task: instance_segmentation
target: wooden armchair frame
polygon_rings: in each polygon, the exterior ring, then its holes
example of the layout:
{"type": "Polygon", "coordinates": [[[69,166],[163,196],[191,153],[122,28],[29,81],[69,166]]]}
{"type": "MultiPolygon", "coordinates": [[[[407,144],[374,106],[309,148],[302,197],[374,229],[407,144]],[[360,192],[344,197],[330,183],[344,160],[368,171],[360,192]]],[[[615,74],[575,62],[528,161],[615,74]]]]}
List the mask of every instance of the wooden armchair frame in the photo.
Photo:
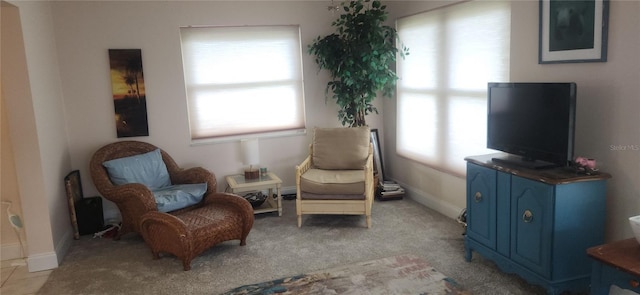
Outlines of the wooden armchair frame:
{"type": "Polygon", "coordinates": [[[328,199],[324,200],[312,199],[303,199],[301,189],[301,177],[305,172],[314,167],[313,160],[313,145],[309,145],[309,155],[301,164],[296,166],[296,200],[297,222],[299,228],[302,224],[302,215],[309,214],[330,214],[353,215],[365,215],[367,228],[371,228],[371,210],[373,202],[374,194],[373,163],[373,149],[370,143],[366,164],[363,168],[364,178],[365,179],[364,186],[365,196],[363,200],[344,200],[328,199]]]}

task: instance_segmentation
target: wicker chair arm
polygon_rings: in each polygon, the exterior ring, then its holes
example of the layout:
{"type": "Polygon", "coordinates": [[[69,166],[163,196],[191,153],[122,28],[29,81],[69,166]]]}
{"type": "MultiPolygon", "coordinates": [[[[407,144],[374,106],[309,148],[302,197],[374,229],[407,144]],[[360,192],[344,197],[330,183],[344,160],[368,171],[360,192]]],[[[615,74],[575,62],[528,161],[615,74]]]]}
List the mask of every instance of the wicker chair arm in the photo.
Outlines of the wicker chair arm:
{"type": "Polygon", "coordinates": [[[152,193],[147,187],[142,184],[136,183],[132,183],[128,184],[116,186],[111,186],[107,188],[103,188],[103,194],[105,198],[117,204],[127,204],[124,206],[136,208],[134,210],[142,212],[155,211],[157,210],[157,205],[152,193]]]}
{"type": "Polygon", "coordinates": [[[203,183],[207,183],[207,190],[206,194],[212,193],[216,192],[217,188],[217,181],[214,173],[201,167],[192,167],[194,168],[175,170],[170,176],[173,184],[186,184],[203,183]]]}
{"type": "MultiPolygon", "coordinates": [[[[161,242],[161,238],[172,237],[180,237],[183,242],[191,239],[191,232],[187,230],[187,225],[182,220],[171,214],[155,211],[144,213],[140,219],[141,233],[147,243],[161,242]],[[176,234],[168,235],[166,231],[170,231],[176,234]],[[154,241],[154,239],[159,240],[160,241],[154,241]]],[[[188,243],[184,242],[182,243],[186,244],[188,243]]]]}
{"type": "Polygon", "coordinates": [[[245,199],[237,194],[221,192],[217,192],[212,194],[205,196],[206,198],[203,204],[212,204],[214,203],[219,204],[230,203],[235,205],[240,209],[252,209],[250,203],[245,199]]]}

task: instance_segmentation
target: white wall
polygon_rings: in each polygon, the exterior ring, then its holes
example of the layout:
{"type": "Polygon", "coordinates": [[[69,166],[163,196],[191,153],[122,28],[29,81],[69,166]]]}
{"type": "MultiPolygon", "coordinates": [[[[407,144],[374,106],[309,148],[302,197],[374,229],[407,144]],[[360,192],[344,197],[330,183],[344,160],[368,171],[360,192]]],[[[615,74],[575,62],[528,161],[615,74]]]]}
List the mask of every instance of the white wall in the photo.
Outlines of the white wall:
{"type": "MultiPolygon", "coordinates": [[[[330,100],[325,104],[324,89],[328,76],[324,73],[318,74],[318,68],[310,55],[306,54],[306,47],[315,37],[333,32],[330,25],[335,16],[327,10],[327,2],[246,2],[198,1],[194,2],[148,1],[94,1],[88,2],[53,2],[54,23],[69,132],[72,167],[81,171],[86,196],[96,195],[97,191],[91,182],[88,167],[91,156],[100,146],[117,140],[114,121],[114,113],[109,72],[108,49],[141,48],[146,90],[149,127],[149,137],[128,138],[149,142],[166,150],[182,166],[202,166],[216,173],[220,191],[225,189],[224,175],[240,173],[242,168],[238,142],[191,146],[189,134],[179,35],[179,27],[191,25],[249,25],[298,24],[301,28],[305,90],[307,127],[322,126],[339,126],[336,104],[330,100]]],[[[294,166],[302,161],[307,154],[310,132],[305,136],[284,137],[260,140],[260,163],[280,176],[284,187],[295,187],[294,166]]],[[[105,218],[114,217],[115,212],[113,203],[105,202],[105,218]]],[[[381,125],[382,116],[369,116],[368,123],[374,128],[381,125]]],[[[279,114],[266,114],[257,120],[266,120],[279,114]]]]}
{"type": "MultiPolygon", "coordinates": [[[[606,240],[611,241],[631,237],[632,233],[628,221],[628,217],[640,214],[640,130],[638,126],[638,115],[640,111],[640,59],[637,54],[640,50],[640,23],[637,16],[640,12],[640,2],[616,0],[610,2],[608,60],[604,63],[562,64],[538,65],[538,1],[512,1],[511,81],[576,81],[578,86],[575,154],[596,159],[601,170],[608,172],[614,177],[608,182],[606,240]],[[614,150],[611,146],[626,146],[627,150],[614,150]]],[[[455,211],[465,207],[465,180],[438,171],[398,156],[395,152],[395,118],[389,114],[395,113],[395,102],[385,102],[385,163],[391,176],[409,187],[413,197],[451,217],[455,217],[455,211]]],[[[428,10],[454,1],[436,2],[416,1],[391,5],[395,16],[406,15],[428,10]]]]}
{"type": "MultiPolygon", "coordinates": [[[[147,141],[166,149],[181,166],[202,166],[216,172],[222,191],[225,175],[241,171],[238,143],[190,146],[189,141],[178,27],[186,25],[300,24],[304,49],[318,35],[324,35],[333,31],[329,26],[335,15],[327,11],[327,1],[232,2],[140,1],[14,1],[20,12],[27,68],[12,71],[27,78],[14,86],[18,97],[7,101],[19,183],[28,235],[30,257],[60,260],[71,238],[62,179],[72,169],[81,169],[85,195],[97,195],[88,172],[88,163],[93,152],[104,144],[117,141],[114,123],[107,50],[111,48],[141,48],[148,103],[150,136],[132,139],[147,141]]],[[[511,80],[575,80],[579,86],[578,129],[576,139],[576,152],[599,160],[602,169],[613,174],[608,191],[608,239],[613,240],[631,236],[626,217],[640,213],[639,151],[611,151],[610,145],[639,145],[640,141],[637,126],[639,74],[637,54],[640,50],[637,15],[640,11],[639,2],[612,1],[608,63],[575,65],[537,65],[537,1],[514,1],[511,80]]],[[[368,117],[370,127],[380,129],[387,173],[406,185],[413,197],[453,218],[464,206],[465,179],[445,174],[395,155],[395,101],[385,99],[376,102],[385,116],[368,117]]],[[[308,135],[261,140],[261,163],[281,176],[286,188],[294,185],[293,167],[304,158],[310,139],[308,135]]],[[[324,89],[326,74],[317,75],[317,67],[310,56],[304,55],[304,67],[307,126],[338,126],[335,103],[325,104],[324,89]]],[[[393,17],[416,13],[451,1],[395,1],[388,4],[393,17]]],[[[113,205],[106,203],[106,218],[115,213],[113,205]]]]}
{"type": "MultiPolygon", "coordinates": [[[[114,125],[107,50],[111,48],[141,48],[147,93],[150,137],[127,138],[150,142],[166,150],[184,167],[202,166],[216,172],[220,184],[218,191],[224,190],[224,175],[241,172],[238,143],[190,146],[189,141],[178,27],[186,25],[300,24],[304,50],[315,36],[331,33],[329,25],[335,16],[326,10],[327,2],[221,2],[147,1],[135,2],[95,1],[85,2],[27,1],[9,1],[6,5],[17,7],[14,20],[15,27],[6,26],[3,14],[3,38],[5,28],[16,28],[14,35],[18,42],[7,42],[2,45],[16,45],[12,52],[3,50],[3,56],[13,54],[10,62],[2,63],[2,70],[13,74],[3,76],[6,94],[11,133],[14,144],[16,166],[29,248],[29,269],[33,271],[56,267],[71,243],[71,229],[62,178],[72,169],[81,169],[85,196],[97,195],[88,172],[88,163],[93,152],[101,146],[117,140],[114,125]]],[[[261,140],[261,163],[281,176],[285,187],[294,187],[294,168],[306,155],[310,134],[300,136],[261,140]]],[[[325,103],[324,90],[327,80],[326,73],[319,74],[311,56],[304,55],[304,63],[307,127],[322,126],[339,126],[333,101],[325,103]]],[[[105,218],[116,217],[117,211],[112,203],[105,202],[105,218]]],[[[382,124],[382,116],[371,116],[367,121],[373,129],[382,124]]],[[[278,114],[265,114],[265,119],[278,114]]]]}
{"type": "Polygon", "coordinates": [[[513,3],[511,66],[512,81],[575,81],[578,86],[575,145],[575,155],[584,156],[596,159],[601,170],[611,173],[613,178],[608,181],[607,200],[607,226],[606,239],[610,241],[633,237],[628,218],[640,214],[640,132],[638,121],[640,110],[640,59],[637,54],[640,50],[640,2],[616,0],[610,2],[608,54],[608,59],[606,63],[564,64],[553,64],[541,65],[537,64],[538,28],[537,1],[522,1],[513,3]],[[619,146],[632,147],[625,150],[611,149],[611,146],[619,146]]]}
{"type": "Polygon", "coordinates": [[[11,42],[3,42],[2,72],[4,96],[6,100],[20,196],[22,197],[23,217],[28,243],[28,263],[30,271],[56,268],[70,244],[69,217],[62,179],[70,166],[64,115],[57,63],[55,43],[53,39],[49,2],[20,2],[15,5],[18,9],[3,3],[3,40],[5,31],[5,24],[9,24],[11,42]],[[9,14],[11,18],[5,23],[5,9],[13,13],[9,14]]]}
{"type": "Polygon", "coordinates": [[[22,219],[22,208],[18,185],[14,156],[11,138],[9,129],[7,111],[4,96],[3,94],[0,109],[1,109],[0,122],[1,127],[0,148],[0,195],[2,202],[9,202],[9,205],[3,203],[0,213],[0,233],[1,239],[0,256],[3,260],[21,258],[26,256],[26,249],[20,243],[26,240],[24,229],[15,232],[8,219],[5,218],[7,210],[10,206],[10,210],[12,214],[17,214],[22,219]]]}

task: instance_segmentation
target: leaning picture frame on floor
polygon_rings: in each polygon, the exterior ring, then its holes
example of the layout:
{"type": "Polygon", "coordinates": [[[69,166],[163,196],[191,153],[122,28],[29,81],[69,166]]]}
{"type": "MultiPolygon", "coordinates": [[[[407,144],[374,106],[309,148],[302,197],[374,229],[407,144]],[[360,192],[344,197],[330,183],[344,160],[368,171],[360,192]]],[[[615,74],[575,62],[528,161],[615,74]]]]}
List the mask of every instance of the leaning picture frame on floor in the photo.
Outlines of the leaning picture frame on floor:
{"type": "Polygon", "coordinates": [[[539,64],[564,63],[607,62],[608,17],[609,13],[609,0],[578,1],[556,0],[539,0],[539,64]]]}
{"type": "Polygon", "coordinates": [[[80,174],[79,170],[74,170],[67,175],[64,179],[65,187],[69,209],[70,216],[70,220],[72,225],[73,231],[73,235],[76,240],[80,238],[79,230],[75,206],[75,203],[83,198],[83,194],[81,185],[80,174]]]}
{"type": "Polygon", "coordinates": [[[379,181],[381,182],[385,180],[383,164],[382,159],[380,146],[379,142],[378,131],[377,129],[373,129],[370,131],[371,135],[371,141],[373,148],[374,172],[375,174],[376,172],[379,177],[379,181]]]}

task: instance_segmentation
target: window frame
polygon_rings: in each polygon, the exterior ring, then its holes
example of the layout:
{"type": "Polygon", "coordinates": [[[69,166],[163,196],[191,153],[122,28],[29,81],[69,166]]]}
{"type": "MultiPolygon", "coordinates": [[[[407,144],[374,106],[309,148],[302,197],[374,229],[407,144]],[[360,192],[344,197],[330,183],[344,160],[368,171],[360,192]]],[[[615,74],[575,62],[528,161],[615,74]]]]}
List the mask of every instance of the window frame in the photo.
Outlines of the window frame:
{"type": "MultiPolygon", "coordinates": [[[[455,31],[451,27],[483,14],[488,10],[500,14],[505,39],[500,39],[501,56],[494,57],[502,62],[501,67],[493,71],[486,71],[487,82],[510,80],[510,53],[511,9],[509,3],[489,3],[478,1],[472,1],[445,6],[417,14],[396,19],[396,26],[400,39],[409,48],[410,53],[405,60],[399,58],[397,66],[400,79],[397,85],[396,116],[396,152],[399,156],[428,166],[436,170],[456,176],[466,175],[464,158],[475,154],[484,154],[496,152],[486,148],[486,126],[484,126],[484,137],[474,136],[472,143],[455,131],[468,131],[463,128],[456,128],[451,124],[460,121],[459,114],[456,118],[453,112],[464,113],[469,108],[454,108],[455,103],[461,99],[471,102],[476,101],[484,104],[484,112],[480,112],[481,106],[474,107],[479,111],[472,114],[474,121],[464,123],[477,131],[482,121],[486,122],[486,107],[487,93],[486,82],[482,88],[477,80],[473,88],[463,83],[454,82],[460,76],[454,74],[460,66],[455,64],[456,59],[469,59],[468,53],[457,56],[453,55],[456,48],[452,40],[459,37],[450,34],[455,31]],[[436,39],[422,42],[426,45],[412,47],[411,40],[429,38],[424,36],[430,36],[436,39]],[[405,68],[413,67],[423,72],[422,76],[408,75],[405,68]],[[421,138],[417,142],[413,137],[417,136],[430,136],[433,143],[421,138]],[[481,141],[482,147],[469,148],[467,153],[467,146],[471,144],[478,146],[481,141]],[[414,112],[412,120],[411,113],[405,113],[403,109],[414,112]],[[481,10],[476,5],[496,5],[494,6],[482,6],[481,10]],[[455,14],[462,15],[454,19],[455,14]],[[419,50],[425,50],[422,56],[419,50]],[[429,124],[426,128],[422,128],[425,124],[429,124]],[[421,123],[418,128],[416,121],[421,123]],[[413,59],[415,64],[409,64],[413,59]],[[418,109],[418,105],[425,106],[418,109]]],[[[483,47],[481,42],[477,48],[483,47]]]]}
{"type": "MultiPolygon", "coordinates": [[[[180,27],[180,42],[183,65],[187,110],[187,117],[189,121],[189,137],[192,145],[234,141],[245,138],[260,138],[290,136],[306,134],[306,120],[302,55],[303,55],[300,25],[253,25],[251,26],[190,26],[180,27]],[[283,71],[273,65],[269,68],[270,61],[251,57],[259,62],[241,68],[261,68],[264,74],[251,75],[259,71],[247,75],[225,72],[235,70],[230,67],[222,69],[223,73],[206,72],[198,69],[200,61],[208,65],[217,59],[209,57],[221,52],[229,55],[217,55],[219,60],[228,60],[227,58],[238,58],[242,52],[252,54],[259,48],[261,52],[265,51],[265,47],[245,45],[262,41],[282,44],[274,45],[276,54],[280,54],[276,60],[288,59],[283,71]],[[261,98],[246,93],[258,90],[269,91],[269,87],[290,92],[290,95],[278,96],[280,103],[273,107],[274,111],[264,111],[269,102],[261,101],[262,106],[246,109],[247,103],[241,104],[239,100],[226,102],[219,97],[227,91],[231,92],[229,97],[243,96],[248,101],[260,102],[261,98]],[[219,123],[208,123],[214,128],[201,128],[207,123],[201,123],[212,118],[214,122],[220,118],[213,118],[221,113],[214,109],[227,104],[238,104],[230,110],[224,110],[235,114],[227,116],[230,121],[223,123],[236,128],[231,133],[219,123]],[[289,107],[294,99],[293,112],[284,112],[292,116],[280,122],[266,121],[281,109],[285,101],[289,107]],[[279,72],[287,71],[291,77],[284,79],[277,75],[272,75],[264,69],[274,69],[279,72]],[[196,42],[203,42],[205,50],[196,51],[191,47],[196,42]],[[204,102],[213,106],[198,110],[197,104],[204,102]],[[239,81],[219,82],[238,76],[239,81]],[[284,36],[268,36],[271,31],[284,36]],[[199,61],[195,53],[204,53],[199,61]],[[249,118],[256,122],[245,121],[241,116],[249,118]],[[270,122],[272,126],[264,126],[264,122],[270,122]],[[237,39],[235,44],[227,39],[237,39]],[[257,80],[248,80],[256,75],[257,80]],[[218,48],[227,49],[226,47],[233,49],[225,51],[218,48]],[[253,39],[251,35],[261,37],[253,39]],[[234,31],[241,33],[233,35],[234,31]],[[271,41],[267,37],[274,37],[271,41]]],[[[213,67],[224,63],[220,62],[213,67]]]]}

